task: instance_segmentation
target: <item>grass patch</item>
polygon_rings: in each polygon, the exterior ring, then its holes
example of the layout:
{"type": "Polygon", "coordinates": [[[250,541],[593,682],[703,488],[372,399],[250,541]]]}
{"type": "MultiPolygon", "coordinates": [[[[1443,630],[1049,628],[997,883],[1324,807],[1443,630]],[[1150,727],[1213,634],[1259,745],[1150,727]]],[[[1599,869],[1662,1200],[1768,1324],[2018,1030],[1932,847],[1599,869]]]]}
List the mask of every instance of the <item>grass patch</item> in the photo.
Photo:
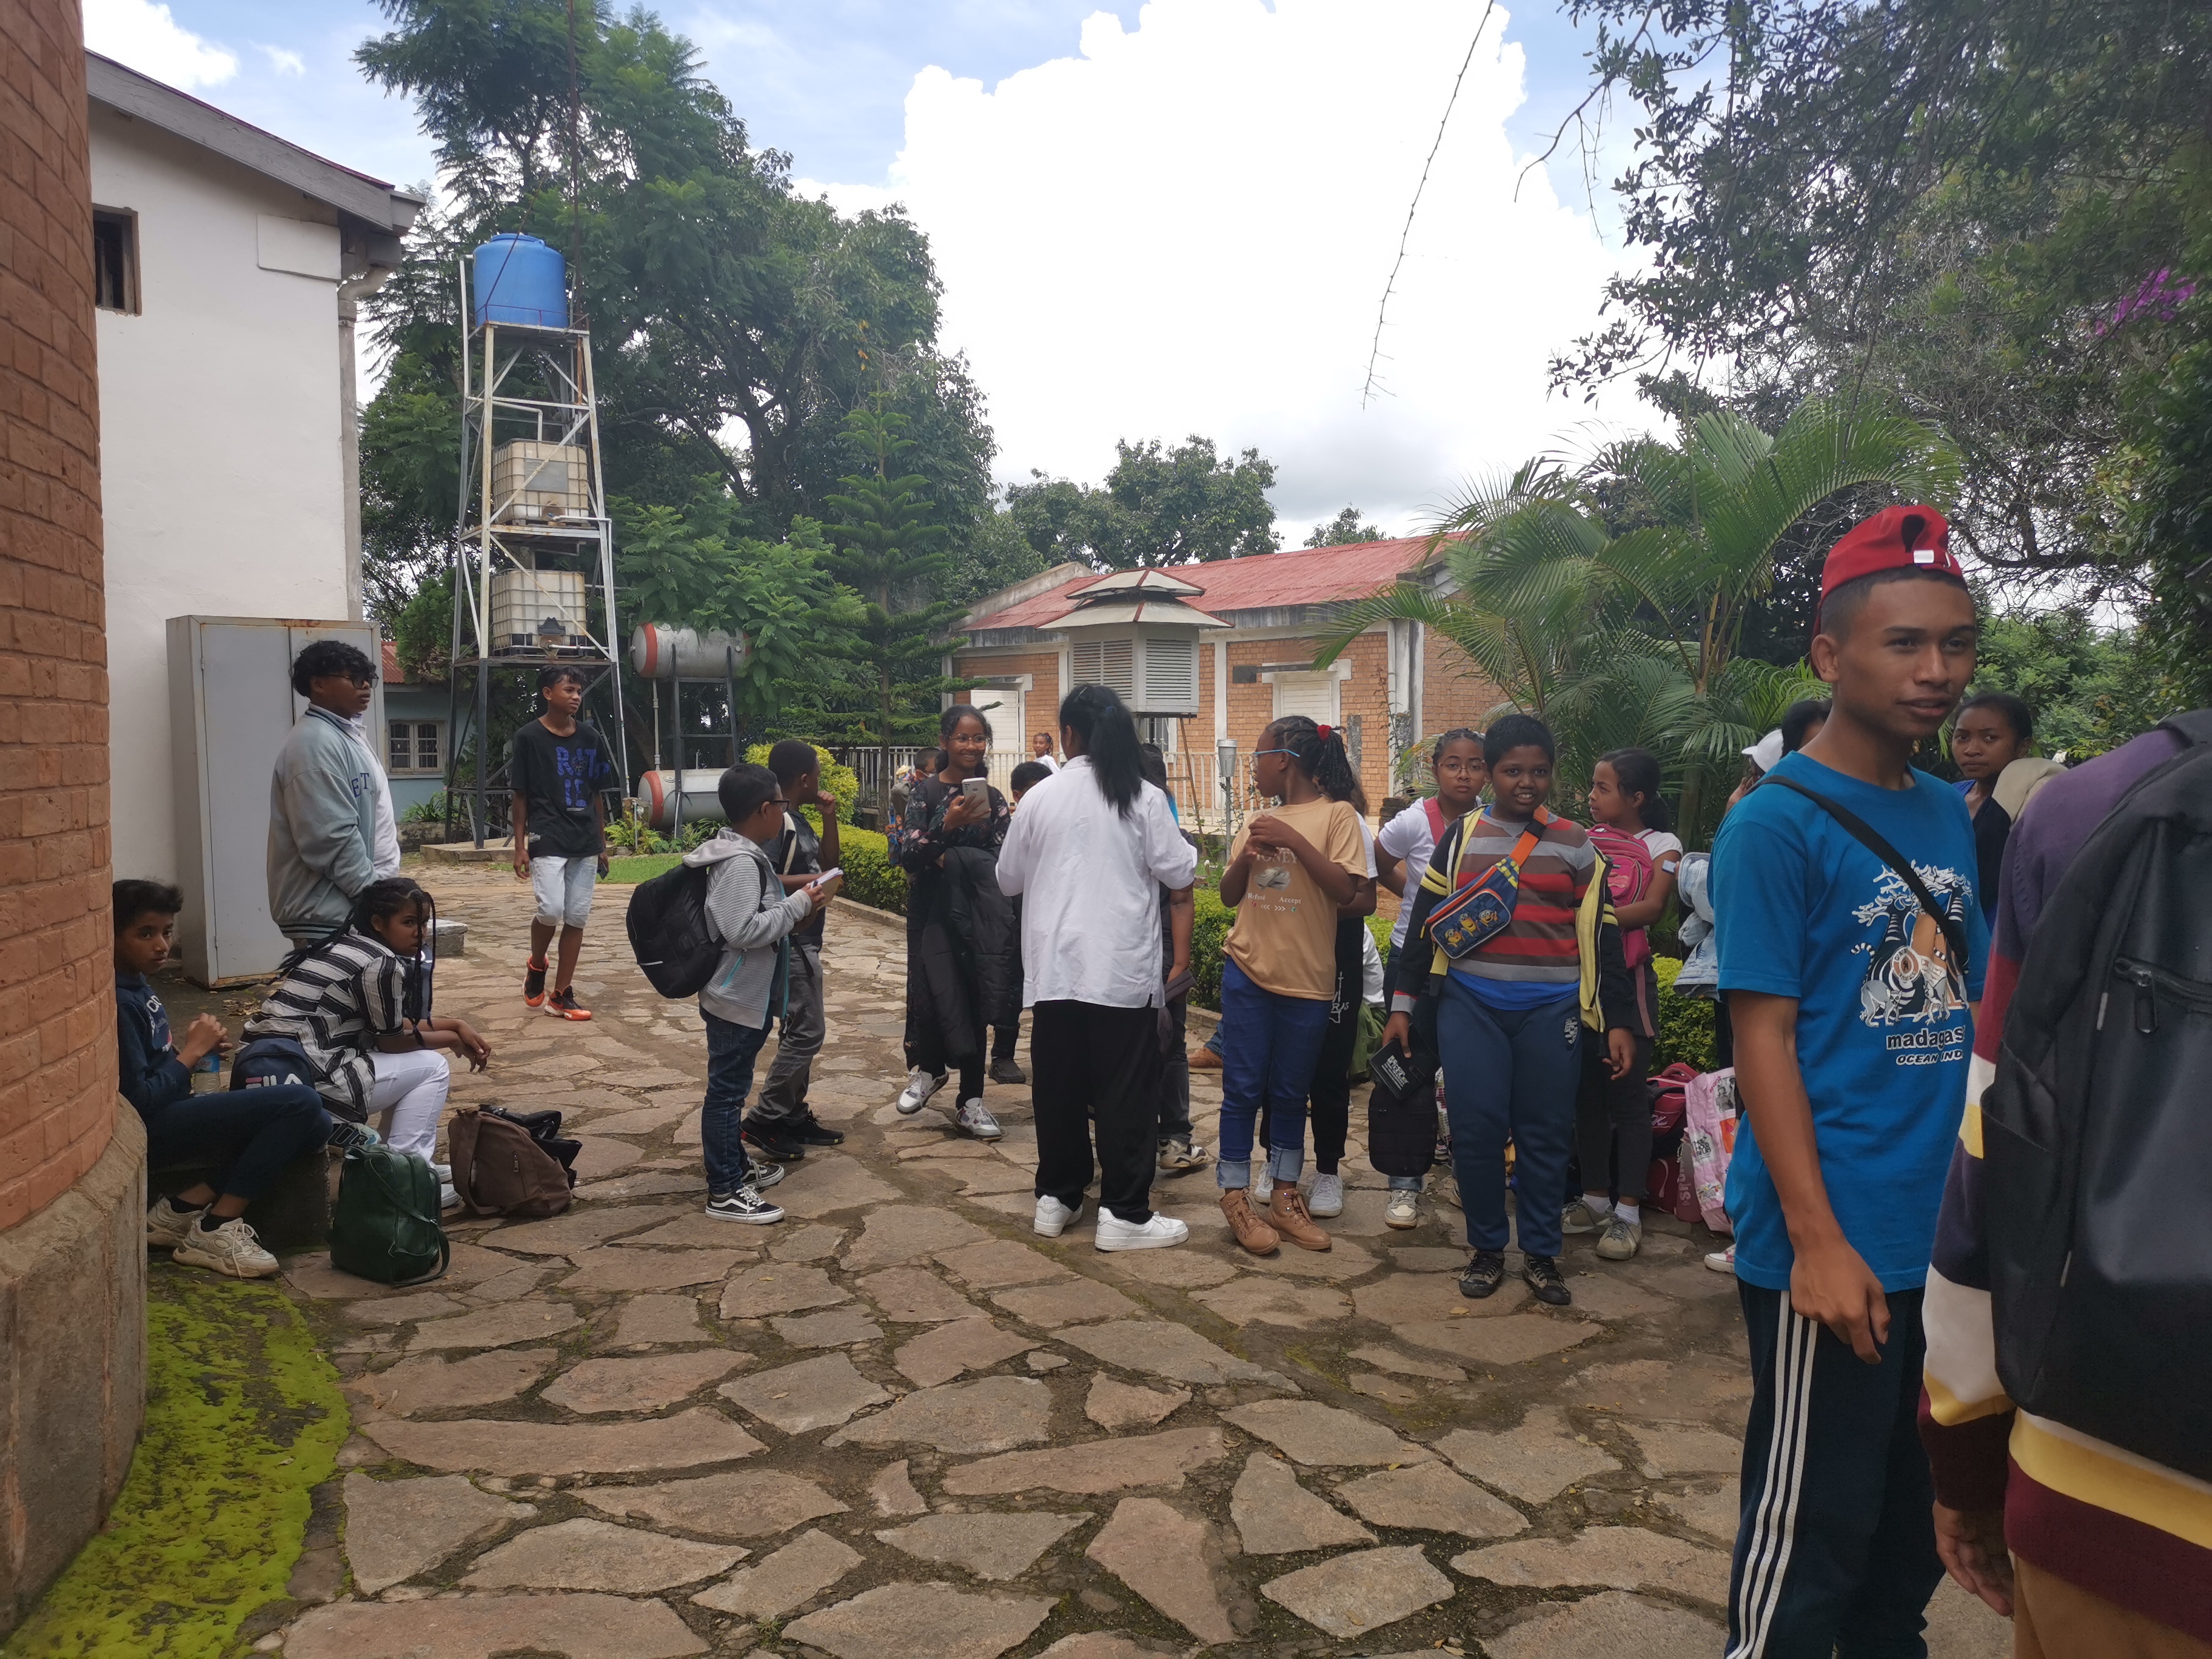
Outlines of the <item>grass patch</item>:
{"type": "Polygon", "coordinates": [[[611,884],[639,884],[659,875],[677,866],[682,860],[679,854],[614,857],[610,860],[609,874],[605,879],[611,884]]]}
{"type": "Polygon", "coordinates": [[[119,1655],[220,1659],[236,1651],[242,1620],[268,1602],[283,1599],[310,1518],[312,1489],[331,1477],[349,1419],[336,1375],[292,1304],[273,1285],[228,1279],[155,1263],[149,1271],[148,1393],[145,1425],[122,1492],[105,1530],[91,1539],[0,1652],[8,1659],[100,1659],[119,1655]]]}

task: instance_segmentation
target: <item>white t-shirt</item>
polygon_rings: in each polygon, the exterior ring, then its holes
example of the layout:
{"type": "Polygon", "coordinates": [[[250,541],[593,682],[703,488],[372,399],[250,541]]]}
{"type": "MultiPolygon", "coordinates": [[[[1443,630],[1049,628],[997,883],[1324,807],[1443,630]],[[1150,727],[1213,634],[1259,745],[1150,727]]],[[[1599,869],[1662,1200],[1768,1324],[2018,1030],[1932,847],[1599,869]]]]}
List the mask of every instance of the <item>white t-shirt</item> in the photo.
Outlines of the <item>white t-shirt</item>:
{"type": "Polygon", "coordinates": [[[1391,933],[1393,951],[1402,948],[1410,920],[1413,896],[1435,851],[1435,841],[1426,802],[1418,800],[1390,820],[1379,835],[1380,849],[1404,863],[1407,891],[1401,897],[1400,908],[1391,933]]]}
{"type": "Polygon", "coordinates": [[[1648,829],[1638,832],[1638,837],[1644,845],[1656,871],[1672,875],[1677,872],[1683,846],[1680,839],[1669,832],[1648,829]]]}
{"type": "Polygon", "coordinates": [[[1057,774],[1060,769],[1060,763],[1053,753],[1048,752],[1042,755],[1032,755],[1030,758],[1046,768],[1048,772],[1057,774]]]}

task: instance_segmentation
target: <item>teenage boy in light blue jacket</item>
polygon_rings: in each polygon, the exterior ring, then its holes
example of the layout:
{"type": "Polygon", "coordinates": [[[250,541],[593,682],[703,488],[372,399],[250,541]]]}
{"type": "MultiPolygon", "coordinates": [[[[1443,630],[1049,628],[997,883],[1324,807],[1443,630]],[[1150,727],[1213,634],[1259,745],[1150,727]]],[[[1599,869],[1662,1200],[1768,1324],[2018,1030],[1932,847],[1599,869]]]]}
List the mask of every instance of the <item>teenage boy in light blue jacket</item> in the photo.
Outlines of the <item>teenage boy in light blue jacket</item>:
{"type": "Polygon", "coordinates": [[[270,913],[277,927],[296,947],[317,942],[345,927],[354,898],[374,880],[398,872],[399,851],[387,784],[359,722],[369,707],[376,677],[376,667],[362,652],[340,640],[319,640],[302,649],[292,668],[293,688],[310,706],[278,752],[272,774],[266,872],[270,913]]]}

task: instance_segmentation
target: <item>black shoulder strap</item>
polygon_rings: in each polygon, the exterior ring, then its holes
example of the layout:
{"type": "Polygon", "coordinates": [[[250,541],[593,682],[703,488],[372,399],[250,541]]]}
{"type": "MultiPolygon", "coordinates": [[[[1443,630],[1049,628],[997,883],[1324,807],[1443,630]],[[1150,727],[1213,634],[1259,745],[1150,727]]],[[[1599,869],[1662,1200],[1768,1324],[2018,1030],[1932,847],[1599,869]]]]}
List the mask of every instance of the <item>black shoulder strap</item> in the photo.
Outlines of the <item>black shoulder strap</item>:
{"type": "Polygon", "coordinates": [[[1769,773],[1760,780],[1759,787],[1772,783],[1790,789],[1824,809],[1836,822],[1905,882],[1923,909],[1937,923],[1959,967],[1962,982],[1969,969],[1969,953],[1965,926],[1940,906],[1911,863],[1871,826],[1840,804],[1788,777],[1769,773]]]}
{"type": "Polygon", "coordinates": [[[2203,708],[2177,714],[2160,722],[2160,728],[2177,733],[2187,746],[2212,745],[2212,708],[2203,708]]]}

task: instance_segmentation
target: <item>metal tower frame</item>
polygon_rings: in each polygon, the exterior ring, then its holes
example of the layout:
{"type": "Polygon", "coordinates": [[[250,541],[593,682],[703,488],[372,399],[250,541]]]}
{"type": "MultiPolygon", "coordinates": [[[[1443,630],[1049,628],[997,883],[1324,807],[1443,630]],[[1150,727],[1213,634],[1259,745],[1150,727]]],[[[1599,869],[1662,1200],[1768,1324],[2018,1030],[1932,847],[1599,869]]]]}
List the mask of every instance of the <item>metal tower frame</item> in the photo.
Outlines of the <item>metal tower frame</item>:
{"type": "Polygon", "coordinates": [[[453,586],[447,791],[448,840],[452,837],[465,738],[474,735],[478,750],[470,814],[471,839],[481,848],[492,823],[492,797],[506,795],[504,751],[495,752],[489,731],[490,687],[494,672],[534,672],[552,663],[578,666],[586,673],[586,696],[605,685],[624,790],[631,784],[620,669],[611,520],[607,512],[589,331],[471,321],[465,259],[457,261],[464,343],[460,481],[452,565],[453,586]],[[538,641],[521,648],[493,635],[493,578],[507,570],[573,570],[582,574],[586,593],[584,646],[538,641]],[[588,510],[540,523],[513,520],[515,491],[500,499],[494,489],[494,455],[500,444],[519,438],[581,447],[586,455],[588,510]],[[509,389],[525,364],[544,376],[544,397],[509,389]],[[598,599],[604,635],[590,632],[592,602],[598,599]]]}

